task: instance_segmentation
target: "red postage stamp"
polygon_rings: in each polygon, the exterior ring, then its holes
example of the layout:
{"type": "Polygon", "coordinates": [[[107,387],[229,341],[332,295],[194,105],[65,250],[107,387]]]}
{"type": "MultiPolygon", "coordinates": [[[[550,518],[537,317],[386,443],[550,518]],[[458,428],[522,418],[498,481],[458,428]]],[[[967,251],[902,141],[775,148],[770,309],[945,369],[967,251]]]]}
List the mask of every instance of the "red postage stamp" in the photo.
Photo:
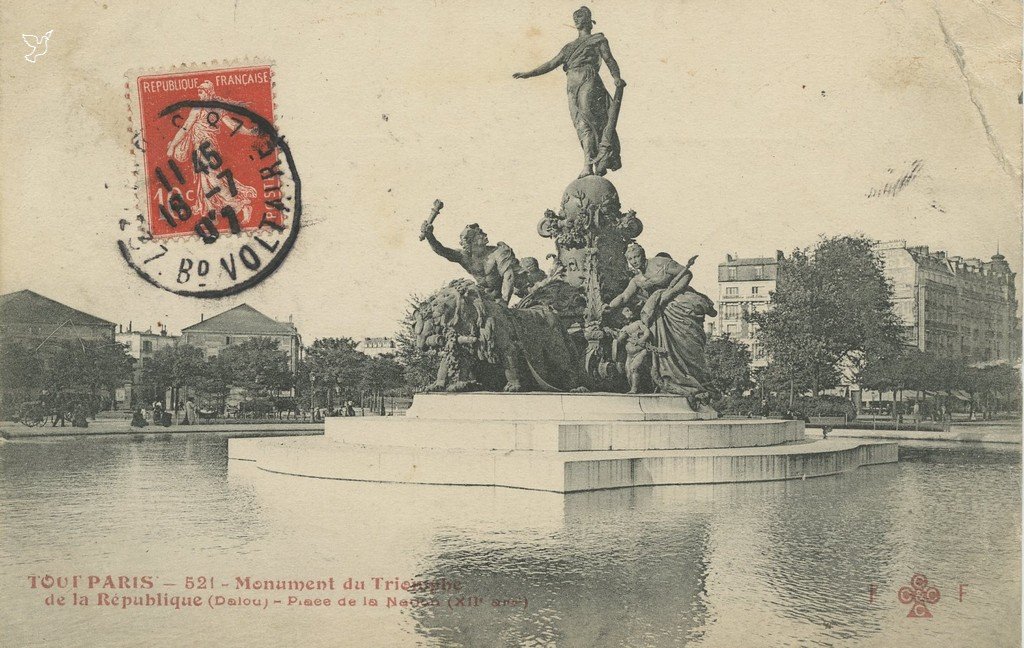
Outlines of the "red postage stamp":
{"type": "Polygon", "coordinates": [[[301,212],[300,183],[291,154],[275,124],[272,68],[268,64],[129,76],[126,89],[131,106],[135,153],[142,158],[138,166],[139,212],[134,220],[120,219],[120,248],[127,262],[147,281],[178,294],[212,298],[235,293],[259,282],[276,269],[295,241],[301,212]]]}

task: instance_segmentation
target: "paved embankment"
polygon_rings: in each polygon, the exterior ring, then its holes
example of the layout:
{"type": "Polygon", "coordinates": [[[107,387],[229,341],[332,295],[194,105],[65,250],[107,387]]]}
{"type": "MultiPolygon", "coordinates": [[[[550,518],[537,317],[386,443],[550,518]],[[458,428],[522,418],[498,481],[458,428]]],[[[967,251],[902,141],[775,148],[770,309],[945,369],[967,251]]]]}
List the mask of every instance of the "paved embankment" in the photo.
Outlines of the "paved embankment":
{"type": "MultiPolygon", "coordinates": [[[[949,431],[890,430],[856,429],[834,429],[830,431],[829,438],[862,438],[894,440],[973,442],[1022,444],[1022,431],[1019,424],[1003,424],[981,425],[969,424],[971,425],[952,425],[949,431]]],[[[822,431],[820,427],[809,427],[805,428],[809,437],[820,438],[822,431]]]]}
{"type": "Polygon", "coordinates": [[[226,436],[242,438],[247,437],[308,436],[323,434],[324,423],[271,422],[265,423],[235,423],[159,426],[152,425],[141,428],[131,427],[126,420],[104,420],[90,421],[88,428],[40,426],[29,427],[19,423],[9,422],[0,422],[0,437],[7,440],[96,436],[131,435],[155,436],[168,434],[226,436]]]}

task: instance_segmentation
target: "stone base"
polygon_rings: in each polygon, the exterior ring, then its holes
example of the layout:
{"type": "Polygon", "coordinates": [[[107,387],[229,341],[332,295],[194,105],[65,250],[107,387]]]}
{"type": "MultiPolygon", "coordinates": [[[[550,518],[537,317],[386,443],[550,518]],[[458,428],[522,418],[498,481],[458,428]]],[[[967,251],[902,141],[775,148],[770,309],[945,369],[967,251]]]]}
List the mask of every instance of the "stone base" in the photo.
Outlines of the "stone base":
{"type": "Polygon", "coordinates": [[[324,437],[313,439],[234,439],[229,442],[229,458],[256,462],[262,470],[301,476],[362,481],[508,487],[564,493],[639,486],[779,480],[829,475],[867,465],[897,461],[898,444],[841,439],[806,441],[802,422],[759,419],[701,420],[702,412],[693,412],[682,398],[665,395],[575,394],[418,394],[407,417],[328,418],[324,437]]]}
{"type": "Polygon", "coordinates": [[[565,393],[535,392],[470,392],[466,393],[433,393],[416,395],[406,415],[410,419],[492,421],[496,420],[515,421],[674,421],[715,419],[718,415],[713,409],[702,407],[698,412],[692,409],[685,398],[669,394],[565,393]]]}

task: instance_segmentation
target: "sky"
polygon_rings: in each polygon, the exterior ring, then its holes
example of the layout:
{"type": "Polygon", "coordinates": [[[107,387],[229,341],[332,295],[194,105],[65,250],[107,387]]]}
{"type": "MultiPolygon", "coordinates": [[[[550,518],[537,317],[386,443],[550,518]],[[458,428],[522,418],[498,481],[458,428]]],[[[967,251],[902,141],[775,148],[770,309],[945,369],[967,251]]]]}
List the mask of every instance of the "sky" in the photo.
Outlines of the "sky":
{"type": "MultiPolygon", "coordinates": [[[[451,247],[463,226],[474,221],[521,256],[544,257],[554,246],[534,230],[545,209],[558,209],[563,191],[581,167],[582,155],[568,114],[563,71],[523,81],[511,77],[553,57],[575,35],[570,14],[579,5],[556,2],[274,2],[191,0],[156,5],[109,0],[62,5],[4,1],[0,50],[0,141],[6,160],[0,172],[0,292],[30,289],[111,321],[144,329],[162,321],[172,332],[244,302],[280,320],[292,316],[307,343],[322,336],[372,336],[393,334],[411,295],[426,295],[463,271],[432,253],[417,235],[435,197],[446,203],[434,230],[451,247]],[[290,145],[303,187],[304,222],[291,254],[270,278],[239,295],[213,300],[176,296],[144,282],[125,264],[116,247],[118,219],[137,213],[125,81],[129,70],[168,71],[181,64],[242,65],[270,61],[275,67],[276,124],[290,145]],[[53,29],[48,52],[30,65],[20,34],[39,34],[53,29]]],[[[756,257],[813,245],[819,236],[855,233],[987,259],[998,249],[1021,271],[1021,4],[1008,0],[809,0],[769,1],[688,0],[680,2],[590,3],[627,82],[619,123],[623,168],[611,174],[624,209],[634,209],[646,226],[639,240],[651,255],[663,250],[682,260],[699,253],[693,286],[715,295],[716,267],[730,253],[756,257]],[[920,172],[895,195],[873,193],[916,167],[920,172]]]]}

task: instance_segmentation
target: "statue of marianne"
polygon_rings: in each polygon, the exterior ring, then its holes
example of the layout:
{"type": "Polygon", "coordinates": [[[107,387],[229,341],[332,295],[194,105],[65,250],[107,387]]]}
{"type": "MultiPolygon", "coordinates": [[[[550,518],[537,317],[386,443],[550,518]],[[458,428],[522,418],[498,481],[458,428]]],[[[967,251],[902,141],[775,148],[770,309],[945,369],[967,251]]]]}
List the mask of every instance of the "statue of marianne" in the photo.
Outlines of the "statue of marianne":
{"type": "Polygon", "coordinates": [[[569,110],[584,153],[585,165],[579,177],[595,174],[604,175],[606,171],[621,169],[619,141],[615,129],[622,89],[627,84],[621,77],[618,65],[611,53],[607,38],[602,33],[592,34],[593,22],[591,12],[585,5],[573,13],[574,24],[578,31],[578,38],[565,45],[553,59],[528,72],[514,73],[514,78],[520,79],[543,75],[561,66],[566,73],[569,110]],[[602,58],[606,64],[616,86],[614,101],[605,88],[598,74],[602,58]]]}

